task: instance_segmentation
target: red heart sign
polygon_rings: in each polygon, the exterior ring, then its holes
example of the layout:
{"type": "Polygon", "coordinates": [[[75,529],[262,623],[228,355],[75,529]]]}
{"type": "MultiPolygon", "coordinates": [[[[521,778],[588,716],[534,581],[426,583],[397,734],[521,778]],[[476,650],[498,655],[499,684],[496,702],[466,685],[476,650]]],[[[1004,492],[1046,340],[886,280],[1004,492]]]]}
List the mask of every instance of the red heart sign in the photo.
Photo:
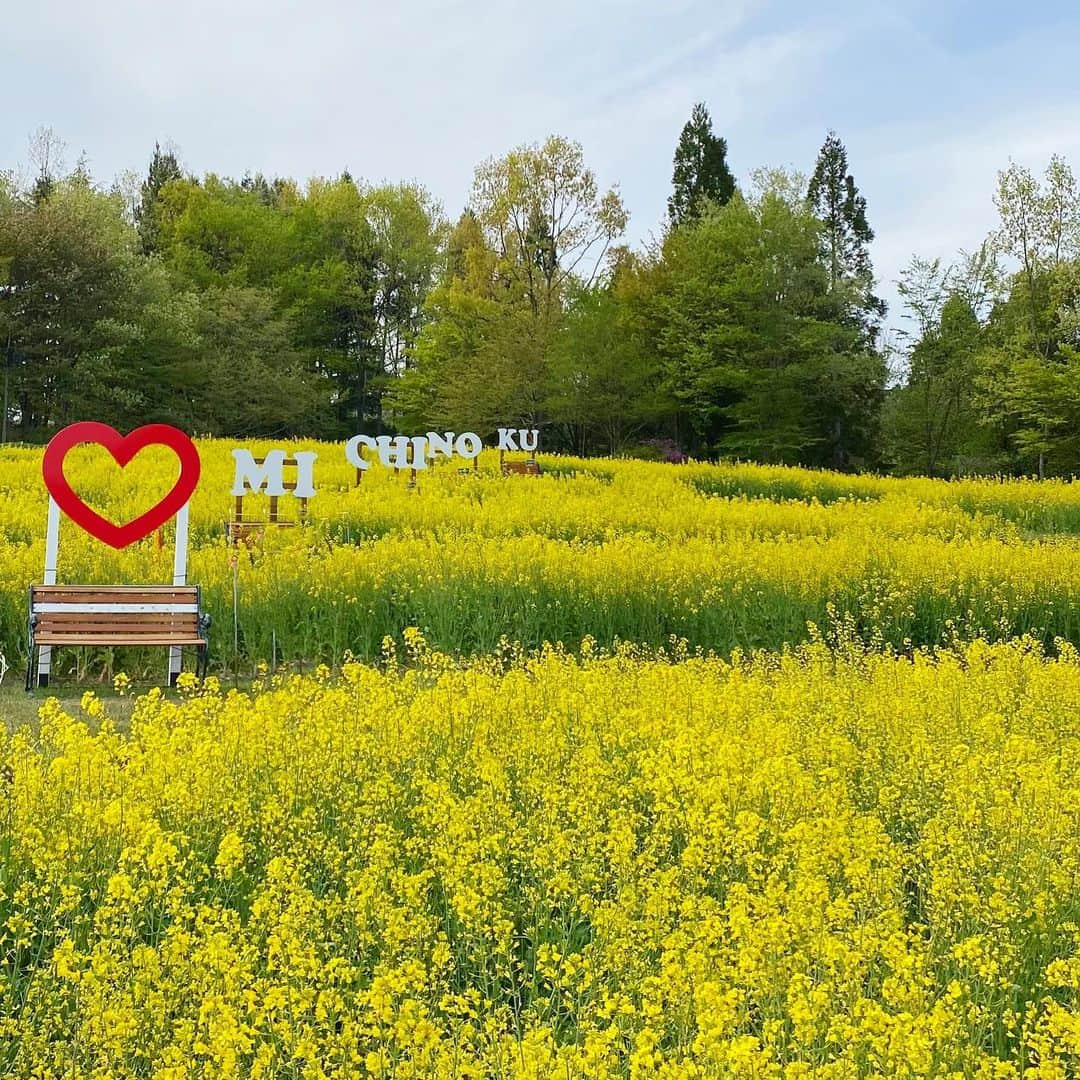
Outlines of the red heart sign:
{"type": "Polygon", "coordinates": [[[86,421],[70,425],[56,434],[45,449],[42,465],[43,479],[49,492],[61,510],[73,521],[92,536],[117,549],[123,548],[153,532],[186,504],[197,486],[201,469],[199,454],[193,442],[183,431],[165,424],[148,424],[122,436],[111,426],[98,422],[86,421]],[[154,507],[124,525],[113,524],[88,506],[71,487],[63,472],[64,459],[71,448],[84,443],[98,444],[106,448],[120,467],[126,466],[139,451],[150,445],[164,445],[173,450],[179,459],[180,471],[175,485],[154,507]]]}

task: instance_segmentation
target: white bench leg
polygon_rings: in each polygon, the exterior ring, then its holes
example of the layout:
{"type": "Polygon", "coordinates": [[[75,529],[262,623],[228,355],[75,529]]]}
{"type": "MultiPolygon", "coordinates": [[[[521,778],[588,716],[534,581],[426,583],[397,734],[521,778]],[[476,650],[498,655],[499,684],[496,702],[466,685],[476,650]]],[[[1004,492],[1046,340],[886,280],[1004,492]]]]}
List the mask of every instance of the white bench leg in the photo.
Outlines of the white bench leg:
{"type": "Polygon", "coordinates": [[[38,646],[38,653],[37,676],[37,687],[48,687],[51,670],[51,660],[52,646],[38,646]]]}
{"type": "Polygon", "coordinates": [[[175,686],[182,667],[182,651],[180,647],[173,646],[169,648],[168,686],[175,686]]]}

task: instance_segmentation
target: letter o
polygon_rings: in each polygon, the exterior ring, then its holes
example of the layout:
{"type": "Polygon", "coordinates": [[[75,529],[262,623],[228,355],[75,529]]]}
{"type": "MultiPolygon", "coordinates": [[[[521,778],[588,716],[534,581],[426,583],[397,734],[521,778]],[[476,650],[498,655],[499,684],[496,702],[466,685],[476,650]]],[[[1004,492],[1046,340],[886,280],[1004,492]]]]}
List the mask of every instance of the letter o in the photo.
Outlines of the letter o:
{"type": "Polygon", "coordinates": [[[479,456],[482,449],[482,442],[477,434],[470,432],[465,432],[457,436],[454,444],[456,453],[460,456],[467,459],[473,459],[479,456]]]}

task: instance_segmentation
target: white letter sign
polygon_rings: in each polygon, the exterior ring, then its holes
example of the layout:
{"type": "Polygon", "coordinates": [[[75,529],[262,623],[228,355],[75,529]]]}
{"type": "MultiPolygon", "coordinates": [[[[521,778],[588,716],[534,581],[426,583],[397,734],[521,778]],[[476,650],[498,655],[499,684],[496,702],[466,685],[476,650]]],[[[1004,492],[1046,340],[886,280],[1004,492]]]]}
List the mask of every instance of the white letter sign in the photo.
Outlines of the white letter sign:
{"type": "Polygon", "coordinates": [[[470,460],[478,457],[482,449],[482,442],[477,434],[470,432],[465,432],[458,436],[455,442],[455,452],[460,456],[470,460]]]}
{"type": "Polygon", "coordinates": [[[367,470],[370,466],[370,462],[362,456],[360,448],[365,447],[372,450],[376,449],[376,442],[371,436],[360,434],[349,439],[345,445],[346,460],[360,470],[367,470]]]}
{"type": "Polygon", "coordinates": [[[249,491],[255,494],[265,486],[267,495],[283,497],[286,493],[283,483],[283,464],[286,455],[284,450],[277,449],[269,451],[265,456],[264,464],[257,465],[250,450],[237,448],[231,452],[235,462],[234,482],[231,493],[234,496],[242,496],[249,491]]]}

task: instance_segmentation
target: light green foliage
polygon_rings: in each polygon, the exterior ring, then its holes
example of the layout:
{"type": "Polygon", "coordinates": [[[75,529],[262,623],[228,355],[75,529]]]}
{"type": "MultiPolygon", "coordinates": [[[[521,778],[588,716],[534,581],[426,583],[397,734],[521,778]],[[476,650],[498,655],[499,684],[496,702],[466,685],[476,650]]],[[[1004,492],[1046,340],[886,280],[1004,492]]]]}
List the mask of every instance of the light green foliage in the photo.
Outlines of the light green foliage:
{"type": "Polygon", "coordinates": [[[671,411],[671,402],[662,385],[663,374],[650,341],[634,327],[636,270],[630,265],[617,274],[611,284],[588,290],[578,297],[563,328],[553,343],[551,366],[551,392],[546,405],[551,418],[571,429],[579,453],[595,447],[616,455],[651,422],[671,411]]]}
{"type": "Polygon", "coordinates": [[[554,342],[564,325],[575,295],[601,274],[609,248],[626,227],[627,215],[615,188],[602,194],[578,144],[553,135],[542,144],[518,147],[505,156],[482,163],[476,170],[470,207],[449,236],[444,278],[428,299],[429,320],[416,343],[416,370],[408,372],[390,396],[390,407],[396,416],[427,424],[468,427],[487,433],[502,423],[543,423],[552,393],[554,342]]]}
{"type": "Polygon", "coordinates": [[[1067,162],[1054,155],[1040,182],[1029,169],[1014,163],[1000,173],[995,200],[1000,225],[976,254],[949,268],[915,260],[901,284],[901,293],[919,328],[908,351],[904,384],[892,394],[888,414],[887,456],[902,469],[934,472],[1001,471],[1071,474],[1080,468],[1080,441],[1074,436],[1080,412],[1080,389],[1075,370],[1080,338],[1080,192],[1067,162]]]}
{"type": "Polygon", "coordinates": [[[909,354],[906,383],[893,391],[884,413],[886,458],[901,472],[934,475],[960,470],[961,462],[988,457],[988,433],[977,424],[977,380],[984,368],[979,359],[983,338],[971,288],[971,280],[951,268],[943,268],[939,260],[931,262],[916,259],[903,275],[898,289],[918,322],[918,332],[909,354]]]}

